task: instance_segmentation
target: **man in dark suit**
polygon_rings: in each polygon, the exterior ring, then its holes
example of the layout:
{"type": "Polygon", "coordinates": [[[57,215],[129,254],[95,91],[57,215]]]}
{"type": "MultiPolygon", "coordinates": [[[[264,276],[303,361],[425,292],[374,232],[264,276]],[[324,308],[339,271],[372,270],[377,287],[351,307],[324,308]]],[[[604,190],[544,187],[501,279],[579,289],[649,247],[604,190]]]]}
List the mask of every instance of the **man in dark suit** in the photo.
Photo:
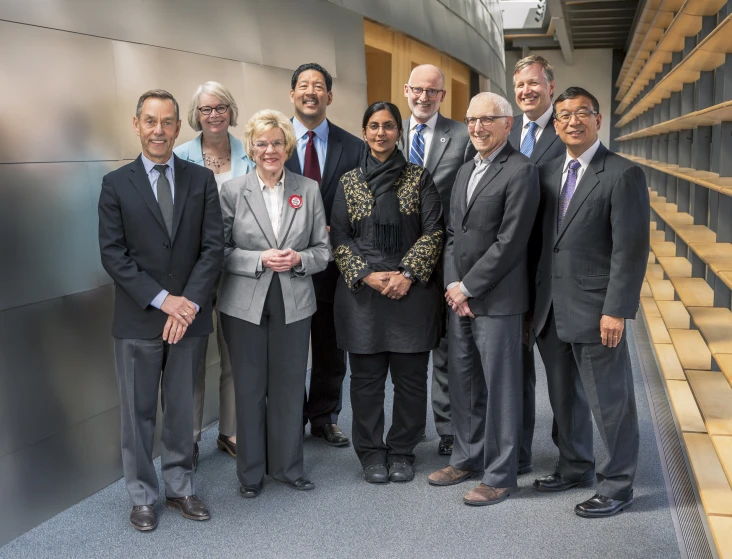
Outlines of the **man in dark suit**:
{"type": "Polygon", "coordinates": [[[193,391],[194,375],[205,350],[207,337],[213,330],[211,315],[211,292],[223,261],[223,226],[216,184],[212,171],[185,162],[173,155],[173,146],[180,129],[178,104],[169,92],[151,89],[140,97],[132,124],[142,143],[142,153],[137,159],[104,177],[99,202],[99,239],[102,264],[116,284],[113,326],[115,362],[120,394],[122,459],[126,486],[133,504],[130,521],[137,530],[148,531],[158,526],[154,505],[158,498],[158,482],[152,459],[155,422],[159,392],[163,411],[161,459],[167,506],[180,510],[185,519],[207,520],[210,516],[204,502],[196,497],[193,468],[193,391]]]}
{"type": "Polygon", "coordinates": [[[467,493],[463,500],[470,505],[493,505],[505,500],[516,486],[522,415],[521,349],[524,314],[529,308],[527,247],[539,202],[538,169],[506,141],[512,124],[511,107],[507,100],[493,93],[480,93],[471,100],[466,119],[472,142],[478,153],[474,162],[465,163],[458,173],[452,195],[445,257],[446,300],[454,312],[449,321],[449,387],[455,437],[450,465],[429,475],[429,483],[440,486],[452,485],[474,477],[482,478],[482,483],[467,493]]]}
{"type": "Polygon", "coordinates": [[[596,495],[574,507],[576,514],[586,517],[602,517],[614,514],[631,504],[638,453],[638,426],[631,365],[624,329],[626,319],[634,318],[639,305],[640,291],[646,267],[649,241],[649,200],[644,174],[640,167],[606,149],[600,142],[597,135],[602,120],[596,98],[583,88],[571,87],[555,100],[555,128],[566,148],[566,155],[540,167],[542,198],[537,223],[541,234],[533,236],[540,245],[537,250],[536,297],[534,315],[537,343],[546,367],[550,400],[558,428],[559,461],[555,473],[537,479],[533,485],[540,491],[562,491],[574,487],[591,485],[596,472],[597,484],[596,495]],[[592,426],[588,405],[609,455],[595,468],[592,440],[592,426]]]}
{"type": "MultiPolygon", "coordinates": [[[[293,122],[297,144],[296,150],[286,163],[287,169],[312,179],[319,183],[325,210],[328,228],[334,199],[340,177],[345,173],[359,166],[363,142],[354,136],[330,122],[326,117],[326,108],[333,101],[332,78],[326,69],[316,63],[306,63],[296,69],[292,76],[290,98],[295,110],[293,122]]],[[[304,422],[310,421],[312,435],[324,439],[329,445],[339,447],[349,445],[349,440],[337,425],[338,415],[341,409],[341,390],[346,371],[345,353],[336,346],[333,304],[336,285],[340,276],[335,262],[330,262],[326,270],[312,276],[318,308],[312,319],[311,329],[312,363],[309,397],[306,393],[304,408],[304,422]]]]}
{"type": "MultiPolygon", "coordinates": [[[[566,148],[556,133],[554,126],[552,99],[555,91],[555,85],[553,68],[543,56],[531,55],[520,59],[514,67],[513,81],[516,103],[523,113],[515,117],[508,140],[514,148],[518,149],[538,166],[564,154],[566,148]]],[[[523,422],[521,446],[519,461],[519,475],[532,471],[532,445],[535,421],[535,393],[536,377],[534,357],[534,336],[527,316],[523,348],[523,369],[524,379],[523,422]]],[[[552,424],[552,437],[556,445],[556,423],[552,424]]]]}
{"type": "MultiPolygon", "coordinates": [[[[449,207],[452,188],[459,168],[475,155],[465,124],[442,116],[439,111],[441,103],[445,98],[445,75],[439,68],[429,63],[415,67],[411,72],[408,83],[404,85],[404,93],[412,112],[411,116],[403,121],[403,148],[408,161],[426,167],[432,176],[442,201],[445,220],[449,221],[449,207]]],[[[450,408],[447,363],[447,336],[440,340],[440,346],[432,352],[433,365],[432,378],[432,406],[436,429],[439,436],[438,454],[451,455],[453,444],[453,429],[450,408]]]]}

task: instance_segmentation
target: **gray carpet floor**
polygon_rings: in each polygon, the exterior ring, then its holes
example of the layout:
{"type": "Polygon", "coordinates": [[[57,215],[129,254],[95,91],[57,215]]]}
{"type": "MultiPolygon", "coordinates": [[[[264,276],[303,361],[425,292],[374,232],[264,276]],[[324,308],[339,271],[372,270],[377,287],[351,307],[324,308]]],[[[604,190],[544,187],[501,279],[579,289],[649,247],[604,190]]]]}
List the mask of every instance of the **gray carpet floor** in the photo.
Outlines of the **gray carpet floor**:
{"type": "MultiPolygon", "coordinates": [[[[261,497],[249,501],[239,498],[234,459],[216,449],[216,426],[204,433],[198,475],[198,494],[208,503],[213,519],[203,523],[189,521],[158,503],[159,527],[152,533],[138,533],[128,523],[130,504],[121,480],[60,514],[1,548],[0,559],[85,558],[202,558],[235,557],[270,558],[429,558],[610,558],[672,559],[680,556],[663,479],[652,422],[634,345],[630,336],[640,423],[640,455],[633,507],[615,517],[601,520],[579,518],[572,512],[575,504],[592,495],[592,489],[578,489],[559,494],[540,494],[530,487],[535,476],[551,472],[557,455],[550,439],[551,418],[543,366],[537,362],[537,420],[534,447],[534,473],[519,478],[519,490],[501,505],[476,508],[464,505],[461,498],[474,482],[439,489],[428,485],[427,474],[447,464],[446,458],[436,455],[437,437],[431,417],[428,421],[427,439],[417,447],[416,479],[411,483],[376,486],[365,483],[353,447],[335,449],[308,435],[305,441],[306,472],[317,485],[313,492],[299,492],[267,479],[261,497]]],[[[351,416],[346,380],[340,425],[350,434],[351,416]]],[[[601,442],[596,435],[596,454],[602,455],[601,442]]]]}

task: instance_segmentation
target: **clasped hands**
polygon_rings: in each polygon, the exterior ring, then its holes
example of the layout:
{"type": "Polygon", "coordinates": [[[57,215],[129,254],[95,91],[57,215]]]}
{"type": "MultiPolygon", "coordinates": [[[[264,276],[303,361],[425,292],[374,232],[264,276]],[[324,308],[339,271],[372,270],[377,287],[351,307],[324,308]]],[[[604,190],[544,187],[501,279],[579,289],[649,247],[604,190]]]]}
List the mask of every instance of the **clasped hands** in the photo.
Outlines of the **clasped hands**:
{"type": "Polygon", "coordinates": [[[459,282],[457,284],[445,292],[445,298],[448,304],[459,317],[466,317],[475,318],[475,317],[470,308],[467,299],[468,299],[462,291],[459,282]]]}
{"type": "Polygon", "coordinates": [[[169,315],[164,328],[162,336],[163,340],[171,344],[177,343],[183,337],[189,325],[191,325],[197,314],[196,305],[185,297],[168,294],[161,305],[161,310],[169,315]]]}
{"type": "Polygon", "coordinates": [[[298,265],[301,264],[302,260],[299,253],[290,248],[282,250],[276,249],[270,249],[263,251],[261,255],[262,265],[273,270],[275,272],[285,272],[298,265]]]}
{"type": "Polygon", "coordinates": [[[390,271],[386,272],[373,272],[363,279],[364,283],[377,291],[382,295],[394,300],[398,300],[405,296],[409,290],[412,284],[411,280],[403,276],[400,271],[390,271]]]}

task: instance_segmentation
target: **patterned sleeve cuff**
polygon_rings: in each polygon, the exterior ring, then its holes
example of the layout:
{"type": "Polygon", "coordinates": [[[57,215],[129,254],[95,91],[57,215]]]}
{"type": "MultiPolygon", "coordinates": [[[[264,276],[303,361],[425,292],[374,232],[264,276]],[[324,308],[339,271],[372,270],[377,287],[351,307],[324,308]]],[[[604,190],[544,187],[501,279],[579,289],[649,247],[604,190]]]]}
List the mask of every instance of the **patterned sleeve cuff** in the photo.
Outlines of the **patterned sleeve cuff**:
{"type": "Polygon", "coordinates": [[[371,272],[368,265],[364,259],[359,255],[354,254],[350,246],[346,245],[338,245],[333,251],[333,253],[336,263],[350,290],[356,290],[360,287],[358,283],[371,272]]]}
{"type": "Polygon", "coordinates": [[[410,271],[422,283],[428,282],[442,252],[444,241],[444,231],[439,230],[420,237],[405,255],[400,264],[400,267],[410,271]]]}

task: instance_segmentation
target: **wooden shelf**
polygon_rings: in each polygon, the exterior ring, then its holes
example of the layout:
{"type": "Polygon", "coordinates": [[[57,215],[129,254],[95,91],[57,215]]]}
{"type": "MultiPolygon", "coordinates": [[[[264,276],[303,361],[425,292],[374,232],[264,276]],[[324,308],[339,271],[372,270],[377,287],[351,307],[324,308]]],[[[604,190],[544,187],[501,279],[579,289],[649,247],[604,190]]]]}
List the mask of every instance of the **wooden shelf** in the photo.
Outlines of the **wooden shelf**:
{"type": "Polygon", "coordinates": [[[713,307],[714,292],[704,279],[700,278],[672,278],[671,281],[674,289],[679,298],[687,308],[692,307],[713,307]]]}
{"type": "Polygon", "coordinates": [[[646,316],[645,320],[648,328],[649,335],[653,344],[671,344],[672,342],[668,331],[662,318],[660,317],[646,316]]]}
{"type": "Polygon", "coordinates": [[[646,279],[664,279],[664,272],[663,267],[659,264],[647,264],[646,279]]]}
{"type": "Polygon", "coordinates": [[[653,299],[653,295],[651,291],[647,281],[642,282],[641,293],[641,298],[648,297],[653,299]]]}
{"type": "Polygon", "coordinates": [[[651,47],[645,42],[648,35],[655,34],[659,40],[664,30],[654,31],[654,20],[661,4],[661,0],[646,0],[641,13],[627,53],[615,84],[616,87],[621,88],[635,77],[640,67],[636,62],[639,58],[644,62],[650,55],[651,47]]]}
{"type": "Polygon", "coordinates": [[[677,131],[691,129],[701,126],[710,126],[718,124],[721,122],[732,120],[732,99],[708,108],[697,111],[622,136],[615,138],[619,141],[626,141],[634,139],[659,135],[677,131]]]}
{"type": "MultiPolygon", "coordinates": [[[[669,223],[672,227],[677,235],[688,245],[694,243],[716,243],[716,233],[703,225],[687,225],[675,226],[669,223]]],[[[680,215],[689,215],[681,213],[680,215]]],[[[694,219],[690,215],[689,218],[694,219]]]]}
{"type": "Polygon", "coordinates": [[[676,256],[676,245],[672,242],[650,242],[651,249],[656,257],[669,256],[676,256]]]}
{"type": "Polygon", "coordinates": [[[668,380],[666,385],[672,407],[680,428],[683,432],[702,433],[706,433],[706,427],[688,382],[684,380],[668,380]]]}
{"type": "Polygon", "coordinates": [[[715,361],[726,377],[729,383],[732,385],[732,354],[719,354],[715,356],[715,361]]]}
{"type": "Polygon", "coordinates": [[[689,307],[688,310],[694,322],[703,336],[712,355],[719,354],[732,354],[732,311],[726,308],[712,307],[689,307]]]}
{"type": "Polygon", "coordinates": [[[660,312],[654,298],[652,297],[641,297],[640,300],[641,307],[646,318],[650,317],[661,318],[660,312]]]}
{"type": "Polygon", "coordinates": [[[675,350],[683,369],[711,370],[711,354],[699,331],[693,330],[676,329],[669,332],[675,350]]]}
{"type": "Polygon", "coordinates": [[[670,278],[690,278],[692,273],[691,264],[686,258],[680,257],[658,257],[658,262],[663,268],[665,275],[670,278]]]}
{"type": "Polygon", "coordinates": [[[722,272],[732,271],[732,243],[691,243],[691,247],[693,251],[706,265],[710,267],[715,274],[722,272]]]}
{"type": "Polygon", "coordinates": [[[666,380],[686,380],[686,377],[673,345],[669,344],[655,344],[654,349],[656,353],[658,365],[663,375],[666,380]]]}
{"type": "Polygon", "coordinates": [[[714,173],[706,171],[699,171],[688,168],[681,168],[676,165],[668,164],[645,159],[622,153],[618,153],[622,156],[636,163],[702,186],[727,195],[732,195],[732,177],[720,177],[718,173],[714,173]]]}
{"type": "Polygon", "coordinates": [[[683,438],[705,511],[709,515],[714,514],[732,516],[732,489],[727,479],[709,435],[698,433],[684,433],[683,438]]]}
{"type": "Polygon", "coordinates": [[[732,272],[724,271],[720,271],[722,272],[717,273],[717,277],[720,278],[727,287],[732,290],[732,272]]]}
{"type": "Polygon", "coordinates": [[[671,300],[667,301],[657,301],[657,307],[667,329],[677,328],[686,329],[690,328],[690,316],[682,301],[676,301],[671,300]]]}
{"type": "MultiPolygon", "coordinates": [[[[700,72],[714,70],[723,63],[726,54],[732,52],[732,41],[729,41],[729,35],[732,28],[732,14],[727,17],[673,69],[665,76],[631,109],[617,122],[616,127],[621,128],[653,106],[670,97],[671,93],[680,91],[684,84],[696,82],[699,78],[700,72]]],[[[628,103],[620,105],[615,114],[622,114],[628,107],[628,103]]]]}
{"type": "Polygon", "coordinates": [[[716,515],[710,515],[707,517],[720,559],[732,559],[732,517],[716,515]]]}
{"type": "MultiPolygon", "coordinates": [[[[714,435],[716,436],[712,436],[712,441],[723,469],[729,482],[732,484],[732,437],[728,436],[714,435]]],[[[730,539],[730,550],[732,553],[732,539],[730,539]]]]}
{"type": "Polygon", "coordinates": [[[712,435],[732,435],[732,389],[723,374],[718,371],[707,371],[687,370],[686,374],[706,427],[707,432],[712,435]]]}
{"type": "Polygon", "coordinates": [[[648,281],[653,297],[657,303],[661,301],[674,301],[674,287],[670,280],[663,280],[653,279],[655,280],[648,279],[648,281]]]}

